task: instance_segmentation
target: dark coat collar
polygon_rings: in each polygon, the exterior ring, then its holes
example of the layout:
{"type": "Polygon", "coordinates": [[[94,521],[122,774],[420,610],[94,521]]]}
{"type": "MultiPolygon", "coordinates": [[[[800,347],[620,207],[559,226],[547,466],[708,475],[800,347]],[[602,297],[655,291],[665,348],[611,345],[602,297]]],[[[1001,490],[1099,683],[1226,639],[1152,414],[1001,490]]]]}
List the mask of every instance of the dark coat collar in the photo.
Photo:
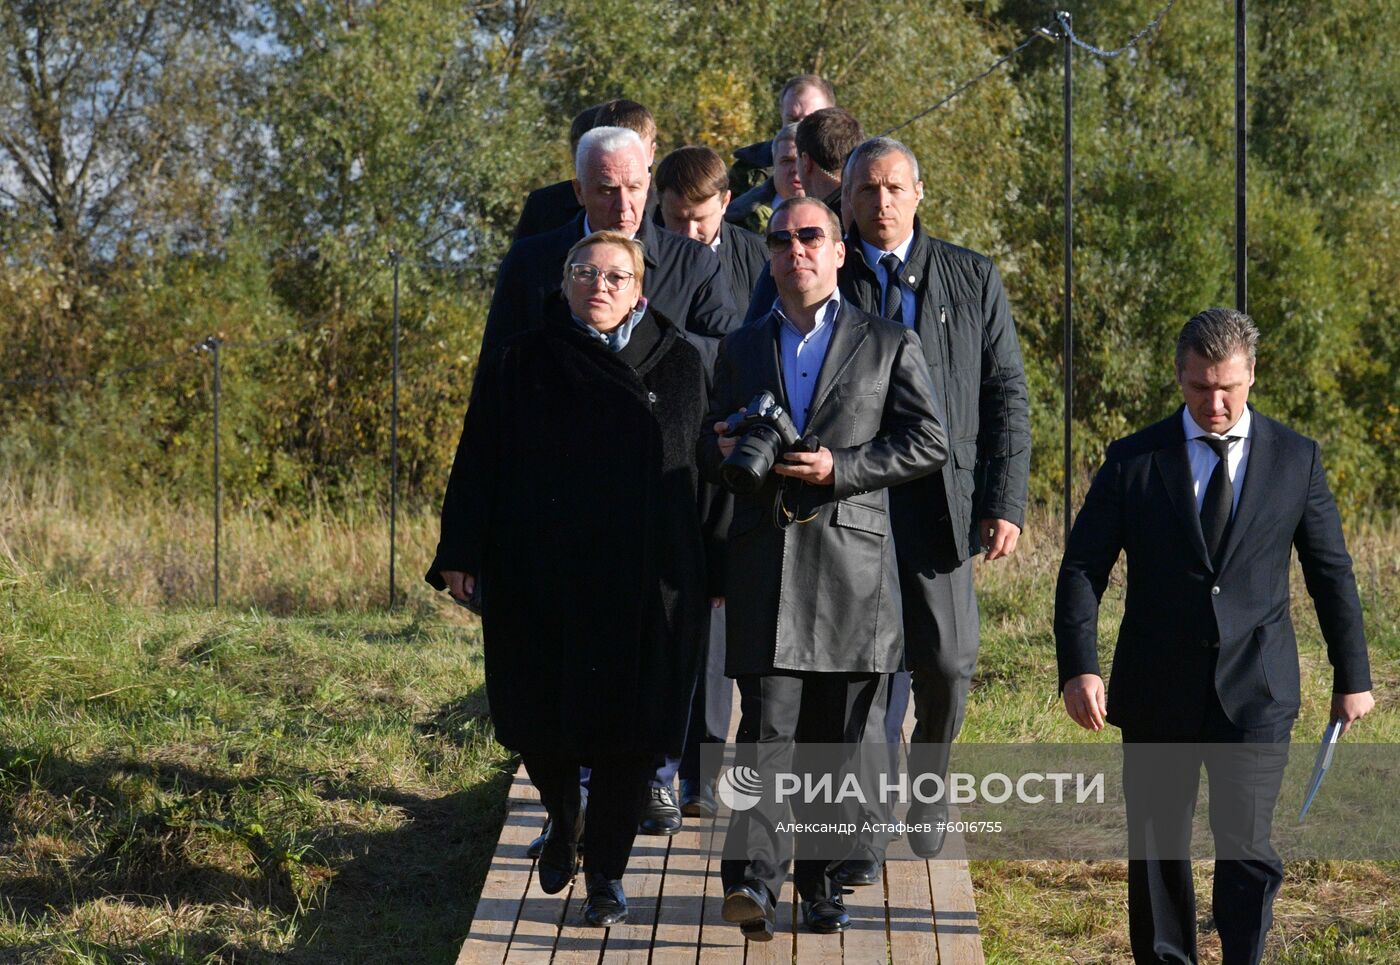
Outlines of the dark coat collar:
{"type": "MultiPolygon", "coordinates": [[[[664,229],[654,224],[650,217],[643,217],[640,227],[634,238],[643,244],[644,261],[648,269],[656,267],[658,263],[656,252],[659,245],[663,243],[661,233],[664,229]]],[[[581,209],[571,222],[574,241],[581,240],[584,236],[584,222],[587,210],[581,209]]]]}

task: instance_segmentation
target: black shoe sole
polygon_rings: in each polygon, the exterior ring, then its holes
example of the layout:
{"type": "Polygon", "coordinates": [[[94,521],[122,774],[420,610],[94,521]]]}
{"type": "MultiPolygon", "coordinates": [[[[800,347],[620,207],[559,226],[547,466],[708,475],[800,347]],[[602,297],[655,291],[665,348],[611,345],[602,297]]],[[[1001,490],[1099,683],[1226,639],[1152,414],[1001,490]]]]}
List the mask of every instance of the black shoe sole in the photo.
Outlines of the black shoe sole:
{"type": "Polygon", "coordinates": [[[722,904],[721,917],[727,922],[739,925],[744,938],[749,941],[767,942],[773,939],[775,923],[766,916],[763,908],[749,895],[739,893],[726,896],[722,904]]]}
{"type": "Polygon", "coordinates": [[[807,928],[815,934],[838,934],[849,928],[850,922],[846,922],[830,926],[825,926],[819,927],[811,923],[806,923],[807,928]]]}

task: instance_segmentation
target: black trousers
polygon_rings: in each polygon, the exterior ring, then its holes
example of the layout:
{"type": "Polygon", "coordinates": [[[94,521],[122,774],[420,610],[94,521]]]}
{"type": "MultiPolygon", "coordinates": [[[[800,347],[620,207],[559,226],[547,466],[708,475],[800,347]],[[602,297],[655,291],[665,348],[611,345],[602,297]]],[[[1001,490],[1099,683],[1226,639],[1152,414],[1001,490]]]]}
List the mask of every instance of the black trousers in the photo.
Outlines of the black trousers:
{"type": "MultiPolygon", "coordinates": [[[[593,758],[589,782],[588,805],[584,828],[584,866],[586,871],[601,873],[611,880],[623,877],[631,852],[648,783],[656,765],[655,755],[593,758]]],[[[532,782],[538,790],[551,821],[570,833],[578,821],[580,808],[580,760],[574,757],[538,752],[522,752],[521,757],[532,782]]]]}
{"type": "MultiPolygon", "coordinates": [[[[741,706],[738,744],[755,745],[762,773],[793,768],[794,762],[800,763],[797,744],[859,744],[873,706],[883,701],[887,674],[789,672],[738,677],[741,706]]],[[[725,889],[750,881],[762,882],[776,899],[791,865],[799,896],[808,901],[842,894],[827,875],[830,858],[804,857],[799,851],[793,861],[792,835],[776,831],[777,823],[793,820],[824,820],[822,805],[808,806],[796,802],[792,808],[771,806],[767,801],[750,810],[733,813],[720,872],[725,889]],[[744,858],[733,857],[737,845],[742,846],[744,858]]]]}
{"type": "Polygon", "coordinates": [[[1225,715],[1211,684],[1199,698],[1208,709],[1202,725],[1186,734],[1123,730],[1123,781],[1129,833],[1129,932],[1136,963],[1197,963],[1195,897],[1188,855],[1201,767],[1205,766],[1209,787],[1209,816],[1215,851],[1212,909],[1222,945],[1224,965],[1254,965],[1261,961],[1275,897],[1283,880],[1283,864],[1270,842],[1273,813],[1286,765],[1292,720],[1252,727],[1238,727],[1225,715]]]}

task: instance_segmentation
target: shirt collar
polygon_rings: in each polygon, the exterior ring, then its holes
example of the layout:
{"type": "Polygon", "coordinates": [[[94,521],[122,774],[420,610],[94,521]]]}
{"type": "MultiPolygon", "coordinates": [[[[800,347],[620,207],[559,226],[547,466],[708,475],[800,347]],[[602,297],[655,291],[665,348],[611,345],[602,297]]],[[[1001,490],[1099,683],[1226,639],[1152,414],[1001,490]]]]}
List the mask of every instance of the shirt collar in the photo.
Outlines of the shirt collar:
{"type": "Polygon", "coordinates": [[[783,309],[781,298],[775,299],[772,311],[779,321],[780,325],[787,326],[801,337],[806,338],[815,333],[824,326],[835,321],[841,305],[841,297],[839,288],[834,290],[825,303],[821,311],[817,314],[816,323],[811,333],[803,334],[797,329],[783,309]]]}
{"type": "MultiPolygon", "coordinates": [[[[887,253],[871,245],[862,238],[860,244],[863,256],[867,264],[873,271],[877,269],[881,258],[887,253]]],[[[914,240],[915,235],[912,230],[909,235],[903,242],[892,249],[892,253],[896,255],[901,265],[907,264],[908,256],[914,240]]]]}
{"type": "Polygon", "coordinates": [[[1199,427],[1190,414],[1189,407],[1183,406],[1182,414],[1185,437],[1188,441],[1195,438],[1206,437],[1219,439],[1227,437],[1231,438],[1246,439],[1250,437],[1252,418],[1251,411],[1247,405],[1239,420],[1225,435],[1211,433],[1199,427]]]}
{"type": "MultiPolygon", "coordinates": [[[[586,237],[592,233],[592,229],[585,209],[583,217],[583,236],[586,237]]],[[[631,237],[637,240],[644,241],[641,235],[640,227],[638,232],[634,233],[631,237]]]]}

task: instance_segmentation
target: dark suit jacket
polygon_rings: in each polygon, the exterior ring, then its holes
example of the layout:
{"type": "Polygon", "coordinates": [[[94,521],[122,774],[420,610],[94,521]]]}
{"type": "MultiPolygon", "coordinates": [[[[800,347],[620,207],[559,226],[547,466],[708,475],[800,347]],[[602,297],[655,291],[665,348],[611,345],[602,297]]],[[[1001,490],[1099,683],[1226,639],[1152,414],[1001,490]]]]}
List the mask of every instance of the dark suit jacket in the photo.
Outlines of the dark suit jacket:
{"type": "MultiPolygon", "coordinates": [[[[757,494],[735,497],[726,566],[727,675],[736,676],[786,670],[838,672],[891,672],[898,668],[903,650],[898,584],[884,488],[936,471],[947,458],[946,438],[934,412],[932,389],[916,334],[904,327],[864,314],[843,302],[817,382],[806,430],[833,452],[834,486],[787,485],[784,504],[802,516],[815,512],[813,521],[777,528],[774,508],[784,478],[771,473],[757,494]]],[[[778,322],[773,317],[734,333],[722,342],[707,427],[728,416],[765,389],[787,407],[779,355],[778,322]]],[[[697,448],[702,471],[717,483],[722,460],[715,433],[703,430],[697,448]]]]}
{"type": "MultiPolygon", "coordinates": [[[[721,262],[707,246],[657,227],[644,219],[637,235],[645,249],[646,271],[643,290],[652,308],[698,338],[688,339],[712,360],[715,341],[738,326],[740,319],[732,305],[721,262]],[[712,343],[707,352],[703,339],[712,343]]],[[[513,335],[543,326],[545,297],[560,290],[565,259],[571,246],[583,237],[583,212],[579,212],[568,224],[549,232],[525,238],[513,244],[501,263],[482,341],[482,356],[495,351],[513,335]]]]}
{"type": "Polygon", "coordinates": [[[755,284],[768,263],[769,253],[763,240],[753,233],[722,221],[718,253],[727,275],[732,301],[735,307],[741,309],[748,304],[755,284]]]}
{"type": "Polygon", "coordinates": [[[1371,689],[1360,603],[1336,508],[1326,482],[1319,445],[1254,411],[1249,456],[1239,500],[1217,567],[1208,559],[1192,485],[1180,408],[1171,417],[1111,445],[1075,523],[1061,567],[1056,596],[1055,629],[1061,688],[1070,677],[1099,671],[1096,643],[1099,601],[1121,550],[1128,560],[1127,597],[1108,686],[1108,720],[1136,733],[1190,733],[1202,712],[1201,689],[1212,685],[1228,718],[1241,728],[1293,720],[1300,706],[1298,653],[1289,613],[1290,552],[1296,548],[1334,670],[1334,690],[1344,694],[1371,689]],[[1218,660],[1209,650],[1218,641],[1218,660]]]}
{"type": "MultiPolygon", "coordinates": [[[[565,180],[531,191],[526,200],[513,235],[513,241],[559,228],[572,220],[582,209],[575,195],[572,180],[565,180]]],[[[649,190],[644,216],[648,220],[655,220],[657,213],[657,196],[653,185],[649,190]]]]}

